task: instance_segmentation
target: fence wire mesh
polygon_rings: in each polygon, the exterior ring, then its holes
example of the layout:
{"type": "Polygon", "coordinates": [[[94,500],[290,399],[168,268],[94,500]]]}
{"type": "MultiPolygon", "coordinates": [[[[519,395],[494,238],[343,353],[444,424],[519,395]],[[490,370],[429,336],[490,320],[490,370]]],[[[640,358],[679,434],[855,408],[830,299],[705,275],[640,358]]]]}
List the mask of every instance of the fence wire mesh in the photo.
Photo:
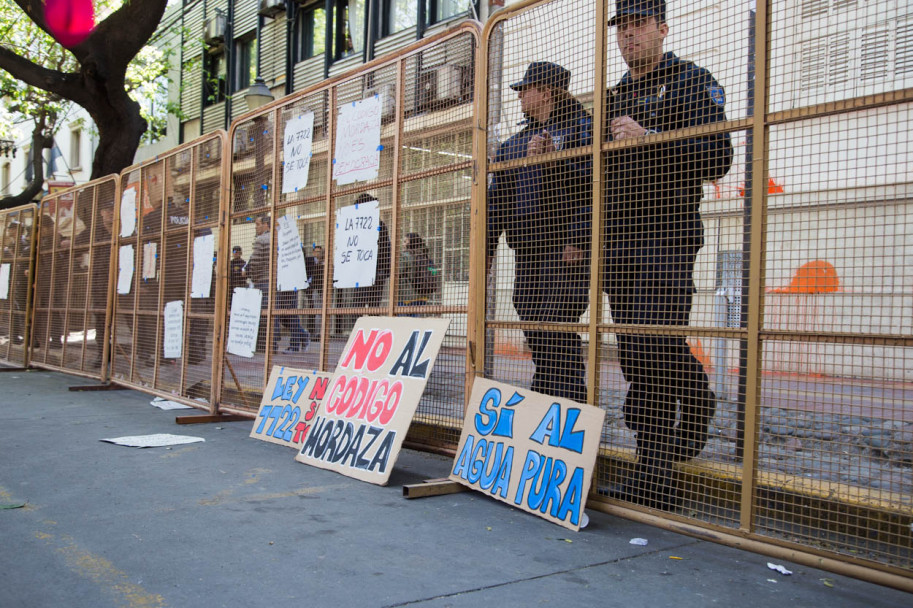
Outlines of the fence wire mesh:
{"type": "Polygon", "coordinates": [[[743,529],[759,539],[909,576],[913,569],[908,525],[913,511],[913,420],[908,359],[911,340],[910,215],[907,211],[913,41],[911,8],[886,1],[822,0],[770,3],[592,2],[556,1],[519,4],[495,15],[483,35],[487,166],[484,199],[487,216],[484,375],[607,410],[593,498],[720,530],[743,529]]]}
{"type": "Polygon", "coordinates": [[[37,272],[30,353],[30,364],[104,380],[107,376],[108,303],[114,205],[118,181],[116,176],[109,176],[45,197],[39,205],[38,234],[37,272]]]}
{"type": "Polygon", "coordinates": [[[422,440],[455,443],[460,425],[467,375],[467,326],[472,178],[472,115],[478,28],[469,22],[448,33],[437,35],[318,87],[306,90],[253,116],[240,119],[231,127],[231,209],[226,246],[234,252],[229,273],[229,303],[236,288],[255,288],[262,294],[257,346],[251,358],[225,351],[220,404],[228,410],[254,414],[269,370],[273,364],[327,371],[334,370],[355,320],[362,315],[445,316],[453,320],[412,427],[424,429],[422,440]],[[377,209],[375,274],[359,283],[343,280],[339,218],[361,205],[377,209]],[[343,114],[372,102],[377,104],[372,115],[380,122],[375,173],[346,179],[338,143],[358,134],[346,131],[352,119],[343,114]],[[277,224],[288,221],[301,240],[308,283],[292,289],[280,289],[277,256],[277,224]],[[304,179],[295,136],[304,129],[311,130],[304,138],[311,147],[304,179]]]}
{"type": "Polygon", "coordinates": [[[117,244],[118,260],[118,278],[114,302],[112,377],[117,383],[186,403],[200,409],[213,410],[215,390],[212,379],[218,377],[219,360],[213,358],[218,336],[216,318],[219,284],[216,271],[220,243],[224,172],[223,152],[226,140],[225,132],[215,132],[122,172],[117,244]]]}
{"type": "Polygon", "coordinates": [[[32,281],[36,219],[35,206],[29,205],[0,212],[0,302],[0,364],[9,366],[24,367],[28,362],[28,338],[30,319],[28,314],[31,304],[31,294],[30,285],[32,281]]]}

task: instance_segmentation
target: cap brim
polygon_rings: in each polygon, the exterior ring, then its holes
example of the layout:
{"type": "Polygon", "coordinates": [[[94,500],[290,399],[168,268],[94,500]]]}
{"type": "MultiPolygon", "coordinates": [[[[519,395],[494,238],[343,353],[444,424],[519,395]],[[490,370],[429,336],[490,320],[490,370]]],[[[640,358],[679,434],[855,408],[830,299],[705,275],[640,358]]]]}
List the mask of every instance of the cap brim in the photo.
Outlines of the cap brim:
{"type": "Polygon", "coordinates": [[[650,11],[646,12],[638,11],[634,11],[630,11],[619,13],[612,17],[608,22],[608,27],[613,27],[617,26],[619,20],[623,17],[631,15],[635,15],[643,17],[655,16],[655,12],[650,11]]]}
{"type": "Polygon", "coordinates": [[[510,88],[515,91],[519,91],[523,89],[531,84],[525,81],[521,81],[509,85],[510,88]]]}

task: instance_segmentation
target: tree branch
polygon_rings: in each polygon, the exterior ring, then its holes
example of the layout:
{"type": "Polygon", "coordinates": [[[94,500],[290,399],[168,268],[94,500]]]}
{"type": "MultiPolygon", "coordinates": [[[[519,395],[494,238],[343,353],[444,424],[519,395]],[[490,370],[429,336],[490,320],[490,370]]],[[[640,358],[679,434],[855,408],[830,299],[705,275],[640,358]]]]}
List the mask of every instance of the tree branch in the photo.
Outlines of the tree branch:
{"type": "Polygon", "coordinates": [[[31,86],[54,93],[80,104],[88,101],[88,97],[80,82],[80,76],[76,74],[70,74],[48,69],[24,58],[0,45],[0,67],[17,79],[22,81],[31,86]]]}

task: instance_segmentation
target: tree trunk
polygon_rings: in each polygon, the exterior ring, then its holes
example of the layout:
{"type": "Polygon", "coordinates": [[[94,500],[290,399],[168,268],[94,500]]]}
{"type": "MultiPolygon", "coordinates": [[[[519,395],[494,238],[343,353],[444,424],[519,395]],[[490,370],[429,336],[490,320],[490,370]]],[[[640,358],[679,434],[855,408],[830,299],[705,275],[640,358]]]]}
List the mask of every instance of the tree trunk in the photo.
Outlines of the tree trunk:
{"type": "Polygon", "coordinates": [[[123,93],[115,99],[105,98],[104,108],[90,108],[90,114],[99,131],[99,144],[93,160],[91,179],[99,178],[112,174],[118,174],[125,168],[133,164],[133,159],[143,134],[147,127],[146,121],[140,116],[139,105],[123,93]]]}
{"type": "Polygon", "coordinates": [[[32,135],[32,148],[33,178],[24,190],[17,195],[0,198],[0,210],[9,209],[29,203],[42,191],[44,181],[43,150],[51,148],[54,142],[53,138],[44,134],[45,126],[42,118],[36,125],[32,135]]]}

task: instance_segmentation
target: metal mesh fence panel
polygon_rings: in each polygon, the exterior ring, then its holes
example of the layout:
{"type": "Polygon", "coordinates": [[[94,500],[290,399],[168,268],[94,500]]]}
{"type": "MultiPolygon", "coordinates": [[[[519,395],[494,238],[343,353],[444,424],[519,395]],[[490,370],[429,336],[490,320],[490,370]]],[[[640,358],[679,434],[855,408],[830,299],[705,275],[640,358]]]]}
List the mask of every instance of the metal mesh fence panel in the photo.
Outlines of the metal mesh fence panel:
{"type": "Polygon", "coordinates": [[[907,350],[911,346],[907,131],[913,81],[910,8],[887,2],[825,1],[755,3],[577,2],[526,2],[495,14],[483,34],[480,118],[487,135],[484,181],[479,179],[488,235],[475,245],[486,255],[484,312],[478,325],[481,360],[476,371],[492,378],[602,407],[608,412],[591,498],[703,528],[742,534],[869,570],[911,576],[909,518],[913,504],[907,350]]]}
{"type": "Polygon", "coordinates": [[[453,320],[412,427],[427,442],[456,444],[462,414],[467,374],[471,175],[475,61],[478,45],[478,28],[469,22],[452,31],[432,37],[395,54],[292,97],[231,126],[231,210],[226,247],[239,250],[229,287],[260,289],[262,306],[256,351],[251,358],[226,351],[220,406],[252,416],[258,406],[269,368],[275,364],[331,371],[336,365],[355,320],[362,315],[445,316],[453,320]],[[336,253],[340,231],[336,217],[361,205],[378,208],[375,273],[368,281],[340,282],[336,253]],[[366,175],[347,162],[337,145],[349,139],[347,111],[359,111],[372,103],[380,125],[374,174],[366,175]],[[277,223],[289,221],[302,242],[308,284],[299,289],[280,290],[277,284],[277,223]],[[301,179],[301,153],[288,138],[302,132],[301,124],[308,124],[307,179],[301,179]],[[345,176],[348,170],[358,173],[353,180],[345,176]]]}
{"type": "Polygon", "coordinates": [[[10,366],[25,367],[28,361],[28,339],[31,303],[30,283],[32,279],[35,237],[36,215],[35,206],[29,205],[0,212],[0,288],[0,364],[10,366]]]}
{"type": "Polygon", "coordinates": [[[110,176],[45,197],[39,205],[35,300],[29,362],[33,365],[104,380],[108,374],[107,358],[110,269],[114,204],[118,183],[117,176],[110,176]]]}
{"type": "Polygon", "coordinates": [[[215,132],[125,171],[120,178],[122,184],[116,244],[118,255],[118,277],[114,297],[112,377],[115,382],[211,411],[214,407],[214,378],[218,378],[219,360],[213,357],[218,337],[216,315],[220,287],[216,271],[220,245],[224,171],[223,154],[226,138],[225,132],[215,132]]]}

